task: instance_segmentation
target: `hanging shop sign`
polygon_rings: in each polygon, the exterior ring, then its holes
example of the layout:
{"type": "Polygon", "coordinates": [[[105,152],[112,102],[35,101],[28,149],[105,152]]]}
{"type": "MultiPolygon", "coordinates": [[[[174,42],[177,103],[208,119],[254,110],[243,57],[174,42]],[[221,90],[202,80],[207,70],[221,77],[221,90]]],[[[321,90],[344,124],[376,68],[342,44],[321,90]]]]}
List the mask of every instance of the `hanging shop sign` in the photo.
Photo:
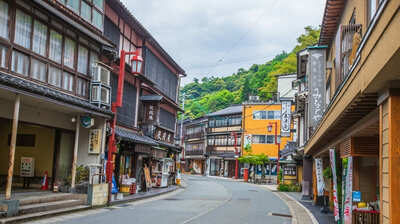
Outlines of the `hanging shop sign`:
{"type": "Polygon", "coordinates": [[[335,149],[330,149],[329,154],[330,152],[330,160],[332,173],[333,181],[333,195],[334,209],[334,213],[335,221],[338,221],[340,217],[339,213],[338,200],[337,185],[336,166],[335,149]]]}
{"type": "Polygon", "coordinates": [[[286,137],[290,137],[290,133],[291,117],[291,101],[282,101],[281,114],[281,136],[286,137]]]}
{"type": "Polygon", "coordinates": [[[32,157],[21,157],[21,163],[20,176],[23,177],[33,177],[34,175],[34,171],[35,167],[34,158],[32,157]]]}
{"type": "Polygon", "coordinates": [[[245,150],[249,150],[251,148],[252,142],[252,135],[250,134],[245,134],[244,137],[244,148],[245,150]]]}
{"type": "Polygon", "coordinates": [[[86,128],[90,128],[94,126],[94,119],[88,116],[81,116],[80,120],[81,122],[82,127],[86,128]]]}
{"type": "Polygon", "coordinates": [[[320,158],[316,158],[315,161],[316,174],[317,186],[317,195],[319,196],[323,196],[324,192],[325,185],[324,184],[323,173],[323,168],[322,159],[320,158]]]}
{"type": "Polygon", "coordinates": [[[343,210],[344,219],[344,223],[347,224],[351,224],[352,222],[352,181],[353,177],[352,173],[353,171],[353,167],[352,156],[348,157],[347,166],[347,171],[345,187],[346,187],[345,192],[344,211],[343,210]]]}
{"type": "Polygon", "coordinates": [[[100,153],[101,145],[101,136],[102,134],[101,129],[90,129],[89,132],[89,153],[94,154],[98,154],[100,153]]]}

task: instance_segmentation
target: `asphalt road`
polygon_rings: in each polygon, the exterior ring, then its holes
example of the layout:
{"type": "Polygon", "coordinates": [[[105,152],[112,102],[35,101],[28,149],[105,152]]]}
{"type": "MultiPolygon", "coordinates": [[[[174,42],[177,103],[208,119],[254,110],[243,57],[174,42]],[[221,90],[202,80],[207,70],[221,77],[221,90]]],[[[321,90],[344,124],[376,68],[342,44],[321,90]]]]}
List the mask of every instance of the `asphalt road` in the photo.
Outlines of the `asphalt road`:
{"type": "Polygon", "coordinates": [[[38,223],[61,223],[68,224],[72,223],[87,224],[124,224],[128,223],[143,224],[185,224],[216,223],[220,224],[245,223],[266,223],[270,224],[279,223],[291,223],[291,218],[271,215],[271,213],[290,214],[289,209],[286,204],[273,194],[273,193],[250,184],[208,177],[192,176],[184,176],[184,180],[186,188],[170,194],[146,201],[129,203],[108,208],[97,209],[97,211],[89,211],[79,214],[73,214],[51,219],[38,221],[38,223]]]}

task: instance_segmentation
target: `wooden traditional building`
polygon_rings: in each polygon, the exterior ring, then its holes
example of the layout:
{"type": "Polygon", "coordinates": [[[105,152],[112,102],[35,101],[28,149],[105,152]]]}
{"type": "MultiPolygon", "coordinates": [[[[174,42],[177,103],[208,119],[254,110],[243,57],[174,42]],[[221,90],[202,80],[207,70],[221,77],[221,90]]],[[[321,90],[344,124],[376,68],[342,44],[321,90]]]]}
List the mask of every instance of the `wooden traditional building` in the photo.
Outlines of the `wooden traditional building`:
{"type": "Polygon", "coordinates": [[[196,119],[185,121],[184,124],[184,147],[185,171],[198,174],[207,174],[206,163],[206,153],[207,139],[206,128],[209,120],[205,117],[201,117],[196,119]]]}
{"type": "MultiPolygon", "coordinates": [[[[400,205],[398,201],[400,190],[399,182],[397,177],[400,173],[397,165],[400,161],[398,128],[400,124],[397,111],[400,104],[400,100],[398,88],[400,55],[400,15],[399,11],[400,1],[388,0],[367,0],[341,1],[327,0],[322,23],[319,45],[327,45],[325,75],[325,90],[327,106],[321,119],[312,131],[304,148],[305,155],[323,159],[324,167],[329,166],[329,149],[334,149],[338,159],[353,157],[353,166],[352,191],[357,191],[361,193],[361,200],[372,204],[377,212],[372,215],[371,219],[379,219],[379,223],[400,223],[400,205]]],[[[353,211],[354,223],[357,217],[363,217],[360,211],[353,211]]],[[[315,174],[312,183],[316,189],[315,174]]],[[[329,193],[332,198],[331,189],[329,193]]]]}
{"type": "Polygon", "coordinates": [[[178,105],[178,92],[181,76],[185,75],[184,71],[168,54],[122,3],[118,0],[107,0],[105,8],[104,34],[117,47],[113,49],[116,55],[116,60],[110,62],[113,69],[111,81],[113,89],[112,100],[116,100],[120,55],[121,50],[128,52],[139,51],[144,60],[144,64],[140,75],[131,73],[130,60],[132,56],[126,56],[126,65],[124,89],[122,107],[118,110],[116,135],[120,140],[119,153],[115,155],[116,163],[115,174],[121,184],[124,178],[136,178],[138,188],[143,187],[144,166],[149,167],[152,175],[159,171],[159,160],[169,157],[174,159],[181,150],[180,146],[175,145],[176,121],[177,113],[181,110],[178,105]]]}
{"type": "Polygon", "coordinates": [[[212,175],[231,177],[235,175],[235,155],[239,156],[239,151],[241,148],[242,120],[242,105],[234,105],[207,115],[208,119],[207,136],[206,156],[208,157],[207,162],[207,167],[211,176],[212,175]],[[236,139],[236,149],[235,146],[235,137],[236,139]]]}

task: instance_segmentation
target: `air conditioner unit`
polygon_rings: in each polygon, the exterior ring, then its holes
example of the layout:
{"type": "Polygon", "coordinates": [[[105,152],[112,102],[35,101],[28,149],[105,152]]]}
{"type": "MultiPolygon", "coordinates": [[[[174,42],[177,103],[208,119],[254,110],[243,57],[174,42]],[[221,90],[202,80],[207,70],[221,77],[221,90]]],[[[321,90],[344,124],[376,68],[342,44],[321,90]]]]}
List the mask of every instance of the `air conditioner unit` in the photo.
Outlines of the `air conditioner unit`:
{"type": "Polygon", "coordinates": [[[92,67],[92,77],[90,85],[90,101],[91,103],[103,108],[109,108],[111,104],[111,91],[110,80],[111,76],[110,71],[106,66],[104,66],[100,63],[94,63],[92,67]]]}
{"type": "Polygon", "coordinates": [[[100,82],[105,85],[110,86],[110,71],[105,67],[97,63],[95,63],[92,68],[92,82],[100,82]]]}
{"type": "Polygon", "coordinates": [[[260,97],[259,99],[259,96],[249,96],[249,100],[252,101],[259,101],[260,97]]]}

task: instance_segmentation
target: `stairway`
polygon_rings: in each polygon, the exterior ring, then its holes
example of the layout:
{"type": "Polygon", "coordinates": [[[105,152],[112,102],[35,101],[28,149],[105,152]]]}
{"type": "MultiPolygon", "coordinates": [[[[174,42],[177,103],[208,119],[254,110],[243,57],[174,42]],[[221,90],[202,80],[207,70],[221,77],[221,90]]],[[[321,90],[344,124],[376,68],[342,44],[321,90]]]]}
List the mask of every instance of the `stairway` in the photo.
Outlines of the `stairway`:
{"type": "Polygon", "coordinates": [[[5,218],[0,218],[0,223],[8,223],[21,222],[25,220],[30,220],[47,216],[52,216],[57,214],[66,213],[89,208],[87,204],[87,195],[83,194],[59,193],[54,194],[50,194],[36,197],[29,197],[20,199],[19,214],[18,216],[5,218]]]}

